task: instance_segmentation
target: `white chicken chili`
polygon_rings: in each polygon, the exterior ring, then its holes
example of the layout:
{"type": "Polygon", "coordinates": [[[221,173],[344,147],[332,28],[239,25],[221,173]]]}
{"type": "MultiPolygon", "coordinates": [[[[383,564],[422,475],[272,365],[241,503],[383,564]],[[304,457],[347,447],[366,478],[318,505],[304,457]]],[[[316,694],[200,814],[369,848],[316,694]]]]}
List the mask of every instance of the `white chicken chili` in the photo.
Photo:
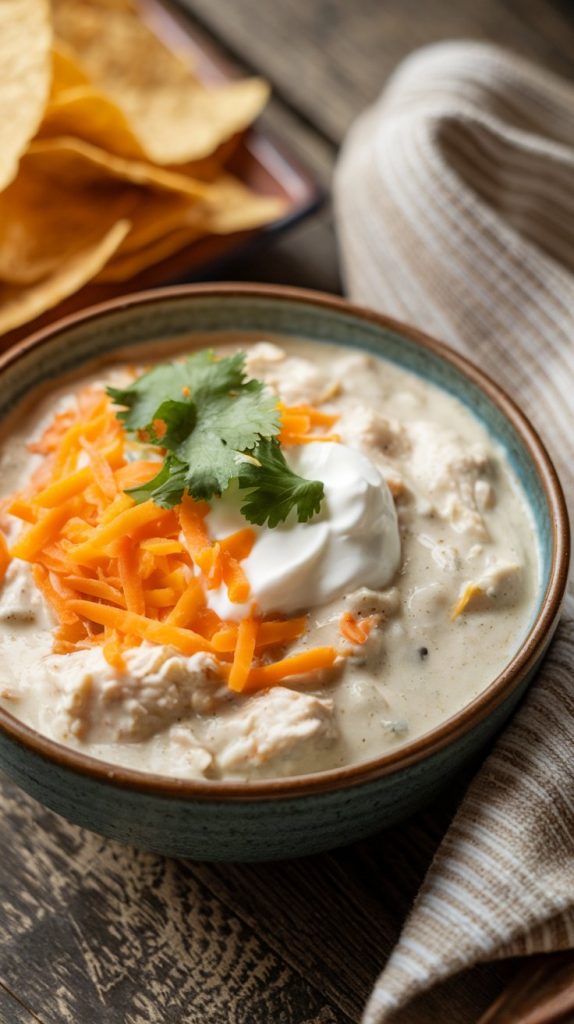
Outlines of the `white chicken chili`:
{"type": "Polygon", "coordinates": [[[339,346],[275,337],[264,341],[242,334],[210,337],[205,349],[153,367],[111,366],[36,400],[7,423],[1,447],[0,701],[6,709],[49,737],[108,762],[173,777],[217,779],[275,778],[321,771],[378,757],[422,735],[457,712],[483,691],[515,654],[533,618],[541,567],[530,512],[503,451],[469,410],[442,389],[380,358],[339,346]]]}

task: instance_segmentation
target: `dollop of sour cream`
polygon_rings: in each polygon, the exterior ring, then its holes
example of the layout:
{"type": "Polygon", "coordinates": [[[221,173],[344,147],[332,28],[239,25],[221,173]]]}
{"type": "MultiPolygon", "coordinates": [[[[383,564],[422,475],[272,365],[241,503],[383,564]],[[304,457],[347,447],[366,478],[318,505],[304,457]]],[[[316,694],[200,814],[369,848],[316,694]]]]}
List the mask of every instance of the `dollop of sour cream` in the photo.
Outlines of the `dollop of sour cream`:
{"type": "MultiPolygon", "coordinates": [[[[251,587],[250,604],[231,603],[224,586],[208,592],[208,604],[224,619],[239,620],[247,615],[252,602],[256,602],[260,612],[286,614],[326,604],[361,586],[379,590],[388,584],[398,569],[400,558],[400,538],[395,507],[389,488],[377,467],[360,451],[338,443],[316,442],[283,450],[291,469],[306,478],[323,481],[325,494],[320,513],[306,523],[299,523],[294,509],[284,523],[272,529],[254,526],[256,541],[249,556],[241,562],[251,587]]],[[[240,511],[242,497],[236,488],[231,487],[222,497],[214,502],[207,519],[210,536],[219,539],[246,526],[240,511]]]]}

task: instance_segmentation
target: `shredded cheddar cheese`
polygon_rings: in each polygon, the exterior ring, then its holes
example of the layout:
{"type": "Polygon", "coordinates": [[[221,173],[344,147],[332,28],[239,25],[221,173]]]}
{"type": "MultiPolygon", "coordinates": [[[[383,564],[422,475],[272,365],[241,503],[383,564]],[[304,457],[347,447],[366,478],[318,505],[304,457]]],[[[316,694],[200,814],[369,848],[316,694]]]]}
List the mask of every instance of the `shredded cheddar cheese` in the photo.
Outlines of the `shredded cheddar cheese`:
{"type": "Polygon", "coordinates": [[[482,593],[481,588],[476,584],[470,582],[465,588],[459,600],[451,612],[451,621],[453,621],[459,616],[464,613],[471,601],[482,593]]]}
{"type": "Polygon", "coordinates": [[[316,433],[317,428],[331,428],[338,419],[338,415],[325,413],[310,405],[285,406],[281,401],[278,405],[280,415],[281,431],[279,435],[279,442],[284,446],[307,444],[313,442],[340,442],[340,434],[316,433]]]}
{"type": "Polygon", "coordinates": [[[4,579],[10,560],[10,555],[7,543],[4,535],[0,532],[0,582],[4,579]]]}
{"type": "Polygon", "coordinates": [[[339,621],[339,631],[344,638],[354,645],[361,645],[365,643],[376,621],[376,616],[371,616],[361,619],[357,619],[349,612],[344,612],[339,621]]]}
{"type": "MultiPolygon", "coordinates": [[[[240,623],[225,621],[207,606],[207,592],[224,584],[231,602],[244,605],[250,601],[250,584],[241,563],[251,554],[257,532],[248,526],[224,538],[212,539],[205,520],[210,506],[185,495],[177,508],[163,509],[150,500],[137,504],[124,490],[147,482],[157,473],[158,463],[143,449],[141,459],[134,459],[134,443],[115,414],[109,398],[95,387],[80,391],[77,409],[57,414],[31,450],[43,456],[43,463],[24,492],[11,496],[5,510],[22,522],[22,530],[11,551],[0,533],[0,580],[13,557],[31,563],[34,581],[59,622],[54,632],[54,652],[63,654],[99,644],[107,661],[118,671],[125,670],[125,650],[144,641],[172,646],[187,656],[200,652],[209,652],[232,691],[246,692],[271,686],[288,677],[331,667],[338,655],[333,647],[320,647],[272,661],[269,656],[304,634],[307,618],[263,620],[254,606],[240,623]]],[[[329,430],[337,418],[308,406],[280,407],[284,444],[301,444],[313,440],[332,440],[336,435],[316,432],[329,430]]]]}

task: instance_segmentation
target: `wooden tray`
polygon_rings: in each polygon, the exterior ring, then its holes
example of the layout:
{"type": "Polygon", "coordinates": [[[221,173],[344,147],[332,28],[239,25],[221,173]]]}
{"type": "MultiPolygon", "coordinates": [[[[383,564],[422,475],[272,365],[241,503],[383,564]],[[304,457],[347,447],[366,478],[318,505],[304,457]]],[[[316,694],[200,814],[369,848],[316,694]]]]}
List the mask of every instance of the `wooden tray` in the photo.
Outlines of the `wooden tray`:
{"type": "MultiPolygon", "coordinates": [[[[111,298],[165,284],[206,279],[221,269],[227,261],[259,244],[296,223],[317,209],[324,199],[324,192],[308,170],[266,129],[257,124],[244,134],[226,166],[243,182],[257,192],[286,199],[288,211],[278,220],[263,227],[227,235],[205,237],[124,282],[111,284],[88,284],[77,292],[32,321],[0,336],[0,349],[5,349],[18,340],[70,313],[111,298]]],[[[169,0],[137,0],[142,18],[154,32],[167,46],[191,57],[198,76],[207,83],[219,83],[242,77],[242,72],[169,0]]]]}

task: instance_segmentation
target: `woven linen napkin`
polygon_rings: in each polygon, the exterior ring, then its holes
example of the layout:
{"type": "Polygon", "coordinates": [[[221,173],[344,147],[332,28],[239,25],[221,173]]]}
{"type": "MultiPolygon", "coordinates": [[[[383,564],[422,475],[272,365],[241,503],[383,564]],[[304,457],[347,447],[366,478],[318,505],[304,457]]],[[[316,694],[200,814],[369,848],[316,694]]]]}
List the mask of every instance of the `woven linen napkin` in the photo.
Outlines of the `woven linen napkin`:
{"type": "MultiPolygon", "coordinates": [[[[392,77],[378,102],[357,120],[344,145],[335,175],[336,216],[344,272],[350,298],[431,332],[471,358],[507,389],[536,425],[556,462],[569,504],[574,495],[574,87],[497,48],[469,41],[434,45],[410,56],[392,77]]],[[[493,960],[574,947],[574,597],[571,585],[560,628],[540,673],[527,698],[472,783],[436,855],[399,940],[377,982],[365,1012],[364,1024],[413,1019],[411,1001],[467,968],[493,960]]]]}

